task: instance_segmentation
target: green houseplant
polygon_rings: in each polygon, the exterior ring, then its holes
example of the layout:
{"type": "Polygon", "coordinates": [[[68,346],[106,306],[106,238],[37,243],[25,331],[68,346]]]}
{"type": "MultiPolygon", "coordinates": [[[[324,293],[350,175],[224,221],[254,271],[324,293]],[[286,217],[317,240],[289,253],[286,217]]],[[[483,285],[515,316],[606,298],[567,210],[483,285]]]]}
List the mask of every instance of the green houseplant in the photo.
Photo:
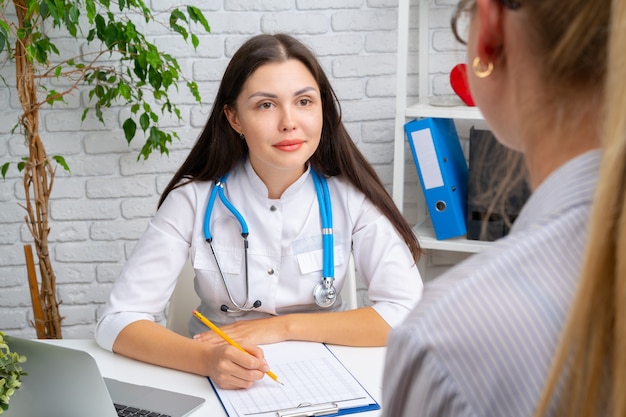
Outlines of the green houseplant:
{"type": "Polygon", "coordinates": [[[22,369],[21,364],[26,361],[26,357],[20,355],[16,352],[11,352],[10,348],[4,339],[4,333],[0,331],[0,414],[2,414],[8,409],[10,398],[21,385],[21,377],[26,374],[22,369]]]}
{"type": "Polygon", "coordinates": [[[197,7],[188,6],[155,13],[141,0],[0,0],[0,54],[15,64],[16,80],[15,89],[23,110],[13,129],[23,135],[29,156],[19,161],[7,161],[0,165],[0,172],[4,178],[13,162],[23,175],[25,195],[25,220],[34,242],[39,265],[40,285],[33,297],[37,334],[38,338],[61,338],[61,321],[56,294],[56,280],[48,248],[49,222],[49,203],[57,165],[69,170],[62,155],[48,156],[39,129],[39,109],[64,101],[66,95],[80,89],[87,89],[90,104],[82,115],[83,121],[89,111],[93,111],[99,120],[104,124],[103,111],[111,106],[125,106],[131,113],[122,125],[126,141],[130,142],[141,132],[146,140],[137,158],[146,158],[155,150],[167,154],[169,145],[176,133],[162,130],[159,126],[159,118],[169,114],[181,120],[181,113],[168,94],[184,83],[197,102],[201,101],[197,86],[193,81],[184,80],[178,61],[172,56],[162,52],[142,34],[135,22],[143,24],[158,24],[181,36],[196,48],[200,42],[193,29],[210,30],[207,20],[197,7]],[[55,43],[59,36],[68,36],[87,45],[79,56],[63,57],[55,43]]]}

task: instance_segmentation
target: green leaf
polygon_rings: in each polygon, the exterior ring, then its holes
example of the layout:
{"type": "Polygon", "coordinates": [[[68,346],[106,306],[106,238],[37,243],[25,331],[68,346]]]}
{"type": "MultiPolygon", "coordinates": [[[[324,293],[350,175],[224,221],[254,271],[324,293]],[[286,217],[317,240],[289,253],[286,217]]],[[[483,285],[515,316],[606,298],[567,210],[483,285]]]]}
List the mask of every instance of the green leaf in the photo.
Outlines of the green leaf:
{"type": "Polygon", "coordinates": [[[129,21],[128,23],[127,21],[125,28],[124,27],[124,32],[126,39],[130,40],[134,40],[138,35],[136,30],[136,26],[132,23],[134,22],[129,21]]]}
{"type": "Polygon", "coordinates": [[[161,73],[151,68],[148,73],[150,85],[156,90],[160,89],[162,87],[162,83],[163,79],[161,73]]]}
{"type": "Polygon", "coordinates": [[[97,33],[95,29],[93,28],[91,29],[90,29],[88,33],[86,38],[87,42],[88,43],[92,42],[95,38],[96,33],[97,33]]]}
{"type": "Polygon", "coordinates": [[[8,171],[10,164],[11,163],[4,163],[0,169],[1,174],[4,180],[5,178],[6,180],[6,174],[8,171]]]}
{"type": "Polygon", "coordinates": [[[172,24],[170,27],[176,32],[180,34],[186,41],[188,37],[188,33],[186,29],[185,28],[181,26],[176,24],[172,24]]]}
{"type": "Polygon", "coordinates": [[[9,34],[11,31],[9,26],[4,20],[0,20],[0,53],[4,52],[5,45],[8,51],[9,49],[9,34]]]}
{"type": "Polygon", "coordinates": [[[202,25],[205,31],[208,33],[210,32],[210,27],[207,20],[206,19],[202,12],[197,7],[193,6],[187,6],[187,12],[189,15],[191,20],[202,25]]]}
{"type": "Polygon", "coordinates": [[[52,105],[56,102],[66,102],[63,95],[58,92],[58,91],[54,90],[50,90],[47,95],[45,101],[51,105],[52,105]]]}
{"type": "Polygon", "coordinates": [[[51,17],[52,18],[55,25],[56,26],[58,26],[59,18],[59,12],[57,8],[57,5],[55,1],[43,1],[41,4],[40,8],[42,9],[46,9],[47,15],[51,17]]]}
{"type": "Polygon", "coordinates": [[[183,20],[181,21],[187,22],[188,21],[186,15],[178,9],[174,9],[171,14],[170,17],[170,25],[175,24],[176,24],[178,20],[183,20]]]}
{"type": "Polygon", "coordinates": [[[5,47],[6,44],[8,50],[8,40],[6,34],[2,31],[0,31],[0,54],[4,51],[5,47]]]}
{"type": "Polygon", "coordinates": [[[140,117],[140,125],[143,131],[146,132],[150,124],[150,118],[148,114],[149,113],[143,113],[140,117]]]}
{"type": "Polygon", "coordinates": [[[103,86],[98,84],[94,89],[96,97],[101,98],[104,96],[104,88],[103,86]]]}
{"type": "Polygon", "coordinates": [[[124,82],[120,82],[118,86],[119,95],[128,101],[132,100],[131,99],[131,90],[129,86],[125,83],[124,82]]]}
{"type": "Polygon", "coordinates": [[[106,23],[103,17],[99,14],[95,17],[96,30],[96,34],[98,38],[98,39],[103,40],[104,38],[104,34],[106,27],[106,23]]]}
{"type": "Polygon", "coordinates": [[[85,5],[87,13],[88,20],[91,25],[92,23],[93,25],[96,14],[96,6],[94,0],[86,0],[85,5]]]}
{"type": "Polygon", "coordinates": [[[78,28],[78,21],[80,14],[80,10],[73,4],[69,4],[67,9],[63,12],[63,22],[67,30],[73,38],[77,38],[78,28]]]}
{"type": "Polygon", "coordinates": [[[193,81],[190,81],[186,83],[189,90],[192,94],[197,102],[201,104],[201,96],[200,96],[198,87],[197,83],[193,81]]]}
{"type": "Polygon", "coordinates": [[[164,133],[159,129],[157,127],[153,126],[150,130],[149,139],[153,148],[158,148],[163,140],[164,133]]]}
{"type": "Polygon", "coordinates": [[[128,143],[130,143],[134,137],[136,133],[137,126],[135,122],[135,121],[130,118],[127,118],[123,124],[124,134],[125,132],[125,137],[128,143]]]}
{"type": "Polygon", "coordinates": [[[101,105],[98,103],[97,102],[94,108],[94,109],[96,116],[101,123],[103,124],[105,123],[104,121],[103,114],[101,109],[101,105]]]}
{"type": "Polygon", "coordinates": [[[56,155],[52,157],[57,163],[63,167],[65,171],[71,172],[71,171],[63,156],[57,155],[56,155]]]}
{"type": "Polygon", "coordinates": [[[160,67],[161,59],[159,54],[156,50],[152,49],[145,55],[146,60],[148,64],[154,67],[160,67]]]}
{"type": "Polygon", "coordinates": [[[117,41],[118,37],[118,32],[117,27],[113,24],[109,23],[106,28],[104,34],[104,41],[108,49],[113,49],[117,41]]]}

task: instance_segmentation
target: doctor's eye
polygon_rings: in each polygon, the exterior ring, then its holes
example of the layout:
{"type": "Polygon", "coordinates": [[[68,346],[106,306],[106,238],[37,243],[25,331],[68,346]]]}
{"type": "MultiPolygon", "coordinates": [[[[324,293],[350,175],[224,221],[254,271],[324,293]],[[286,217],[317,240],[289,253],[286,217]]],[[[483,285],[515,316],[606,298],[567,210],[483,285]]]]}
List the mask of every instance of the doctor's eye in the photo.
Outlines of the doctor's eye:
{"type": "Polygon", "coordinates": [[[258,107],[262,109],[271,109],[273,107],[273,103],[269,102],[262,102],[264,103],[260,103],[258,107]]]}
{"type": "Polygon", "coordinates": [[[312,100],[308,98],[302,98],[298,100],[298,104],[301,106],[307,106],[311,104],[312,102],[312,100]]]}

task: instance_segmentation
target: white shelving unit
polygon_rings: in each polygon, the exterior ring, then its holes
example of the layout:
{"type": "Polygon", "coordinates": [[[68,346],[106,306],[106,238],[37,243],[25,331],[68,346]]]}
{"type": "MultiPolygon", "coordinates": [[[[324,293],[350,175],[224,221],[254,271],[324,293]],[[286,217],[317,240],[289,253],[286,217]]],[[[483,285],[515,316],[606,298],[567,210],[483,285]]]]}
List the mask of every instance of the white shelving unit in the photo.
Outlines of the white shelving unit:
{"type": "MultiPolygon", "coordinates": [[[[397,206],[403,209],[404,205],[404,189],[405,151],[406,143],[404,129],[404,124],[411,119],[425,117],[430,117],[472,120],[483,120],[482,115],[476,107],[460,106],[445,107],[429,105],[429,98],[429,14],[430,0],[419,0],[419,73],[418,78],[419,86],[418,91],[419,97],[417,103],[407,104],[407,93],[408,61],[410,37],[409,25],[410,13],[410,0],[399,0],[398,17],[398,42],[396,106],[394,148],[393,179],[393,188],[392,195],[397,206]]],[[[425,249],[471,253],[477,253],[489,246],[489,242],[470,240],[459,238],[440,240],[436,240],[431,221],[428,219],[421,224],[415,225],[414,230],[419,239],[421,247],[425,249]]]]}

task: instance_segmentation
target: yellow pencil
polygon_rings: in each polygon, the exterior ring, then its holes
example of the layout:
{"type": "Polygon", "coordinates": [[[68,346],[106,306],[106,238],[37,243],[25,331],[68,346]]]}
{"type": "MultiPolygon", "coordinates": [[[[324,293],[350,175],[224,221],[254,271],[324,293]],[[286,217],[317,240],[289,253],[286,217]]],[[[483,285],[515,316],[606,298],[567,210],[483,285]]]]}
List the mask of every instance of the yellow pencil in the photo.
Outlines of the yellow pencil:
{"type": "MultiPolygon", "coordinates": [[[[196,310],[193,310],[193,315],[197,318],[204,324],[219,335],[221,337],[229,344],[246,353],[251,354],[248,352],[236,342],[232,339],[224,332],[209,320],[196,310]]],[[[266,374],[271,378],[282,385],[285,385],[278,379],[277,375],[270,371],[267,371],[266,374]]]]}

